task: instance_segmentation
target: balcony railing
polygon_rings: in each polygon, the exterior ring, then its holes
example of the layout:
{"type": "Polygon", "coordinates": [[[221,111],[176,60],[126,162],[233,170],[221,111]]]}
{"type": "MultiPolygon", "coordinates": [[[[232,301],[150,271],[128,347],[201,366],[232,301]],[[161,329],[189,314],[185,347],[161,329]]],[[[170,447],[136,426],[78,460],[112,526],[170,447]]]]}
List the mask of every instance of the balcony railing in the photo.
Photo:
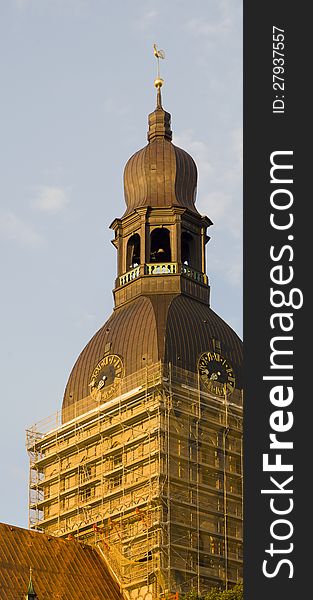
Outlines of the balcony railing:
{"type": "Polygon", "coordinates": [[[178,263],[168,262],[164,263],[147,263],[145,266],[145,274],[149,275],[168,274],[174,274],[178,272],[178,263]]]}
{"type": "Polygon", "coordinates": [[[189,266],[190,265],[183,264],[181,266],[181,273],[194,280],[204,284],[207,284],[207,275],[199,272],[189,266]]]}
{"type": "Polygon", "coordinates": [[[162,263],[147,263],[143,266],[137,266],[119,277],[119,284],[121,287],[142,275],[154,275],[181,274],[200,283],[207,285],[208,282],[207,275],[197,271],[188,265],[174,262],[166,262],[162,263]]]}
{"type": "Polygon", "coordinates": [[[138,266],[133,269],[129,271],[124,274],[119,278],[120,286],[122,286],[137,278],[140,274],[140,266],[138,266]]]}

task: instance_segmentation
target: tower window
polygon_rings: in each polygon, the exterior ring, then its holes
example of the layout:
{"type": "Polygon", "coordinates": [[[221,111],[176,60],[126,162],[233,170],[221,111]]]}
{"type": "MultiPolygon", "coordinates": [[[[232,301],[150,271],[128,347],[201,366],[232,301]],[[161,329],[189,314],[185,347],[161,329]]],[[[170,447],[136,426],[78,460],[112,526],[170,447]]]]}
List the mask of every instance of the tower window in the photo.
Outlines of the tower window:
{"type": "Polygon", "coordinates": [[[217,353],[221,353],[221,341],[215,338],[212,338],[212,342],[213,350],[219,352],[217,353]]]}
{"type": "Polygon", "coordinates": [[[80,501],[82,502],[86,502],[91,499],[92,496],[94,496],[94,488],[87,488],[81,491],[80,492],[80,501]]]}
{"type": "Polygon", "coordinates": [[[135,233],[137,234],[132,235],[128,241],[127,244],[127,270],[133,269],[134,268],[140,264],[140,238],[139,234],[135,233]]]}
{"type": "Polygon", "coordinates": [[[80,473],[80,483],[82,484],[88,481],[94,477],[95,475],[95,466],[93,465],[91,466],[85,466],[81,468],[80,473]]]}
{"type": "Polygon", "coordinates": [[[109,479],[109,489],[111,490],[115,488],[120,487],[122,484],[122,474],[119,474],[109,479]]]}
{"type": "Polygon", "coordinates": [[[167,262],[171,262],[170,233],[168,229],[164,228],[157,228],[152,231],[151,236],[150,262],[162,263],[167,262]]]}
{"type": "Polygon", "coordinates": [[[120,453],[115,455],[114,455],[112,460],[113,468],[116,468],[122,465],[122,453],[120,453]]]}
{"type": "Polygon", "coordinates": [[[190,265],[192,264],[193,254],[193,248],[194,242],[193,237],[191,234],[187,232],[183,232],[181,238],[181,259],[183,264],[191,266],[190,265]]]}

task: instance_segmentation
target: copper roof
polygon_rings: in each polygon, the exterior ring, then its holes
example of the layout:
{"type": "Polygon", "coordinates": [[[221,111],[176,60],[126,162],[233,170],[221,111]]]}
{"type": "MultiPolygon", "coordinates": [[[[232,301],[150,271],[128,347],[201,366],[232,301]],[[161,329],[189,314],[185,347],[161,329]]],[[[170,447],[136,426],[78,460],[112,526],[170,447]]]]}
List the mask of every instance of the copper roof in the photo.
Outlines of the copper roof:
{"type": "Polygon", "coordinates": [[[236,374],[237,387],[242,388],[242,342],[229,325],[224,321],[208,306],[190,297],[179,294],[157,294],[149,296],[142,296],[116,309],[108,320],[93,337],[82,352],[73,368],[66,387],[63,403],[63,409],[89,395],[89,384],[93,370],[106,353],[108,346],[110,354],[117,354],[122,357],[126,376],[160,360],[171,363],[192,372],[196,372],[198,359],[202,352],[213,349],[213,339],[221,341],[221,351],[229,360],[236,374]]]}
{"type": "Polygon", "coordinates": [[[238,388],[242,389],[242,341],[231,327],[208,306],[184,295],[180,295],[172,301],[167,318],[166,337],[164,352],[164,360],[189,371],[196,372],[198,360],[201,353],[210,350],[214,350],[214,340],[218,340],[221,345],[221,353],[227,357],[234,370],[238,388]]]}
{"type": "Polygon", "coordinates": [[[30,566],[32,570],[32,581],[38,600],[80,600],[85,597],[95,600],[123,600],[123,596],[116,581],[112,578],[102,558],[95,548],[77,541],[61,539],[44,534],[0,523],[0,598],[7,600],[18,600],[26,597],[29,581],[30,566]]]}
{"type": "Polygon", "coordinates": [[[145,206],[156,207],[181,206],[199,214],[195,206],[195,199],[197,184],[197,170],[194,160],[188,153],[172,144],[171,140],[172,134],[170,127],[170,114],[159,105],[154,112],[149,115],[148,145],[137,152],[128,160],[124,172],[124,190],[127,207],[124,216],[137,208],[145,206]]]}

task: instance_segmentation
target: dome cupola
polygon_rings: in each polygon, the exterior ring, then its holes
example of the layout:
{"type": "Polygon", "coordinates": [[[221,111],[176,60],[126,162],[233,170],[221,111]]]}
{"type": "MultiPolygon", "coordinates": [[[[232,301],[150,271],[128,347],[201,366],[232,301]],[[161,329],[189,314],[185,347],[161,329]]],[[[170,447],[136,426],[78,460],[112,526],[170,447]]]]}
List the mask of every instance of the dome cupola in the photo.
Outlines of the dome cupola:
{"type": "Polygon", "coordinates": [[[197,169],[193,159],[187,152],[172,144],[171,115],[163,109],[162,105],[160,80],[156,80],[157,92],[157,107],[148,117],[148,144],[143,148],[135,153],[127,162],[124,172],[124,191],[127,208],[124,217],[135,209],[147,206],[154,208],[159,207],[180,207],[188,209],[194,213],[199,214],[195,206],[195,202],[197,183],[197,169]]]}

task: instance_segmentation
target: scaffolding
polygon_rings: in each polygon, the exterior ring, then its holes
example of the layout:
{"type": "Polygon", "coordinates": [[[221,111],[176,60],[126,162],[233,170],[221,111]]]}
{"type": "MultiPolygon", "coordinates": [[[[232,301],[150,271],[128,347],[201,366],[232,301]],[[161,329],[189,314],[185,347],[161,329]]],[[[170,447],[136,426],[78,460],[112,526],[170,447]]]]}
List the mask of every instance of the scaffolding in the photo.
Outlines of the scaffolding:
{"type": "Polygon", "coordinates": [[[74,537],[97,546],[129,599],[155,600],[191,590],[203,594],[213,587],[233,585],[242,575],[242,393],[237,389],[229,396],[216,396],[204,391],[196,374],[158,362],[122,380],[116,397],[98,406],[89,396],[75,406],[31,427],[27,432],[27,448],[30,460],[29,513],[29,527],[62,537],[74,537]]]}

